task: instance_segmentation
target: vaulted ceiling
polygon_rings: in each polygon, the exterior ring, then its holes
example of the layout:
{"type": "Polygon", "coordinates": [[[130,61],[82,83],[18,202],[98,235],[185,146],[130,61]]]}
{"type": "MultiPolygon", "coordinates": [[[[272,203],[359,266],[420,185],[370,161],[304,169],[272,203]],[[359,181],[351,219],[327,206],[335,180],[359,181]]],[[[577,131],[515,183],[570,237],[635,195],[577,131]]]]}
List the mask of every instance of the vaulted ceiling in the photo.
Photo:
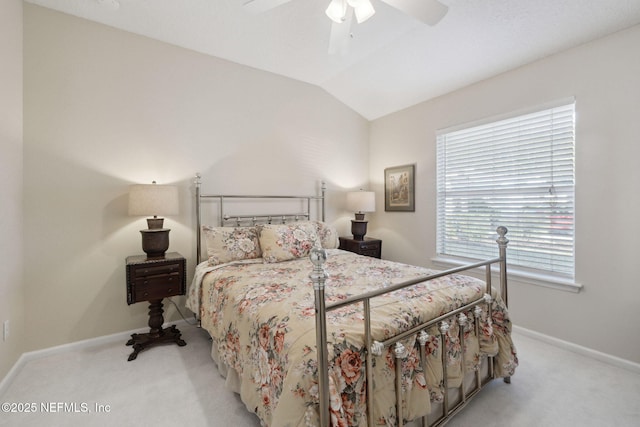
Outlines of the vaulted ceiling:
{"type": "Polygon", "coordinates": [[[427,25],[378,0],[370,0],[377,13],[372,18],[358,25],[353,19],[346,53],[328,54],[332,23],[324,12],[331,0],[254,0],[269,5],[280,4],[260,13],[252,13],[242,6],[249,0],[24,0],[32,3],[193,50],[316,85],[324,89],[369,120],[374,119],[572,47],[640,23],[640,0],[440,0],[448,9],[448,13],[434,26],[427,25]]]}

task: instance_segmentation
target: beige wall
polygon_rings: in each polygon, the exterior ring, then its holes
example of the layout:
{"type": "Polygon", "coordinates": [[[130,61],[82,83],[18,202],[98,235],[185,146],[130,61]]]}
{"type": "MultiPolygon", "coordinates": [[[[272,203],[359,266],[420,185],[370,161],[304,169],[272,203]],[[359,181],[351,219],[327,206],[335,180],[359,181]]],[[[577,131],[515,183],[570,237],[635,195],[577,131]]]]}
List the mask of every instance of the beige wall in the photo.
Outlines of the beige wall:
{"type": "MultiPolygon", "coordinates": [[[[330,203],[329,218],[346,231],[347,213],[341,211],[343,189],[357,187],[368,180],[368,145],[369,123],[322,90],[306,84],[190,51],[28,4],[25,8],[24,75],[25,95],[24,142],[25,256],[29,263],[25,273],[26,318],[29,350],[147,326],[147,304],[126,305],[124,260],[127,255],[141,253],[139,229],[146,228],[145,219],[127,217],[127,193],[129,183],[177,183],[181,193],[181,215],[164,221],[171,230],[171,248],[185,255],[191,268],[194,264],[194,215],[192,207],[193,175],[201,171],[206,192],[248,194],[263,193],[314,194],[320,180],[327,180],[330,203]]],[[[167,308],[168,318],[178,318],[172,308],[167,308]]]]}
{"type": "Polygon", "coordinates": [[[0,233],[0,291],[0,378],[3,378],[24,350],[23,312],[25,307],[22,286],[22,149],[23,143],[22,120],[22,43],[22,0],[9,0],[0,2],[0,57],[2,61],[0,68],[0,233]],[[9,320],[10,331],[9,338],[2,342],[2,325],[5,320],[9,320]]]}
{"type": "Polygon", "coordinates": [[[437,130],[573,96],[576,100],[576,277],[585,288],[577,294],[541,287],[513,280],[509,295],[512,318],[517,325],[635,362],[640,362],[640,336],[634,316],[640,299],[637,270],[640,205],[640,168],[636,165],[640,154],[640,54],[640,25],[630,29],[531,64],[375,121],[371,126],[370,178],[377,192],[382,195],[384,167],[411,163],[417,163],[416,213],[384,213],[382,197],[369,234],[375,234],[384,239],[383,256],[421,265],[430,265],[430,259],[435,256],[436,199],[435,134],[437,130]]]}

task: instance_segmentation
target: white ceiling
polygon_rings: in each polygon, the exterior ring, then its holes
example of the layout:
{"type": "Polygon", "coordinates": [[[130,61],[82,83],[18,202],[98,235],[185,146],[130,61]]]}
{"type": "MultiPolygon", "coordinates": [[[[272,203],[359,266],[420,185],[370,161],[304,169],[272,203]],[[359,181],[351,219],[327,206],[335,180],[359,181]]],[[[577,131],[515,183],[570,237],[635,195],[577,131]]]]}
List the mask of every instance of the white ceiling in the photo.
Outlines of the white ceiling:
{"type": "Polygon", "coordinates": [[[323,12],[331,0],[292,0],[260,14],[249,13],[241,6],[247,0],[24,0],[32,3],[169,43],[313,84],[324,89],[369,120],[377,118],[566,49],[640,23],[640,0],[440,0],[450,8],[448,13],[435,27],[427,26],[377,0],[371,0],[377,14],[361,25],[354,22],[348,52],[344,55],[328,55],[331,22],[323,12]]]}

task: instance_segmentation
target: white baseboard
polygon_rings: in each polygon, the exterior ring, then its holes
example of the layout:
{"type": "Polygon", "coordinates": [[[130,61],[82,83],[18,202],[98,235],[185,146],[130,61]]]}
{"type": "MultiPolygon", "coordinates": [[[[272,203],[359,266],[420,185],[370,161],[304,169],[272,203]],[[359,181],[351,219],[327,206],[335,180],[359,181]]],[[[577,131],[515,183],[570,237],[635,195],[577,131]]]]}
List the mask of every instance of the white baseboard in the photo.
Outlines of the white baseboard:
{"type": "MultiPolygon", "coordinates": [[[[144,333],[149,331],[148,327],[113,334],[109,335],[92,338],[61,345],[34,351],[23,353],[11,369],[0,383],[0,396],[3,395],[15,377],[29,361],[56,354],[90,348],[101,345],[126,340],[134,333],[144,333]]],[[[167,327],[170,325],[179,325],[187,322],[184,320],[176,320],[178,321],[166,322],[162,327],[167,327]]]]}
{"type": "Polygon", "coordinates": [[[524,328],[514,325],[513,326],[513,331],[520,334],[575,353],[621,368],[640,374],[640,364],[624,359],[588,348],[547,335],[524,328]]]}

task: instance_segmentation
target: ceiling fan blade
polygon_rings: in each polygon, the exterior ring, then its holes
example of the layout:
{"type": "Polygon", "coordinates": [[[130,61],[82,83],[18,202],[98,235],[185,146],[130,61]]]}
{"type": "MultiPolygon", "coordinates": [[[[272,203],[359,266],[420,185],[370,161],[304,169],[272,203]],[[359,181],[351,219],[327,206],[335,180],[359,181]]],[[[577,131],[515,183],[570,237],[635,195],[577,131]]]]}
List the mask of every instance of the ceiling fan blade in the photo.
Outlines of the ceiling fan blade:
{"type": "Polygon", "coordinates": [[[243,3],[243,8],[253,13],[261,13],[279,6],[292,0],[245,0],[243,3]]]}
{"type": "Polygon", "coordinates": [[[380,0],[391,6],[424,23],[432,26],[436,24],[445,16],[448,11],[448,7],[437,0],[380,0]]]}
{"type": "Polygon", "coordinates": [[[348,52],[349,42],[351,39],[351,26],[353,15],[353,8],[348,8],[345,16],[345,20],[340,23],[332,22],[328,51],[330,55],[338,54],[340,55],[344,55],[348,52]]]}

